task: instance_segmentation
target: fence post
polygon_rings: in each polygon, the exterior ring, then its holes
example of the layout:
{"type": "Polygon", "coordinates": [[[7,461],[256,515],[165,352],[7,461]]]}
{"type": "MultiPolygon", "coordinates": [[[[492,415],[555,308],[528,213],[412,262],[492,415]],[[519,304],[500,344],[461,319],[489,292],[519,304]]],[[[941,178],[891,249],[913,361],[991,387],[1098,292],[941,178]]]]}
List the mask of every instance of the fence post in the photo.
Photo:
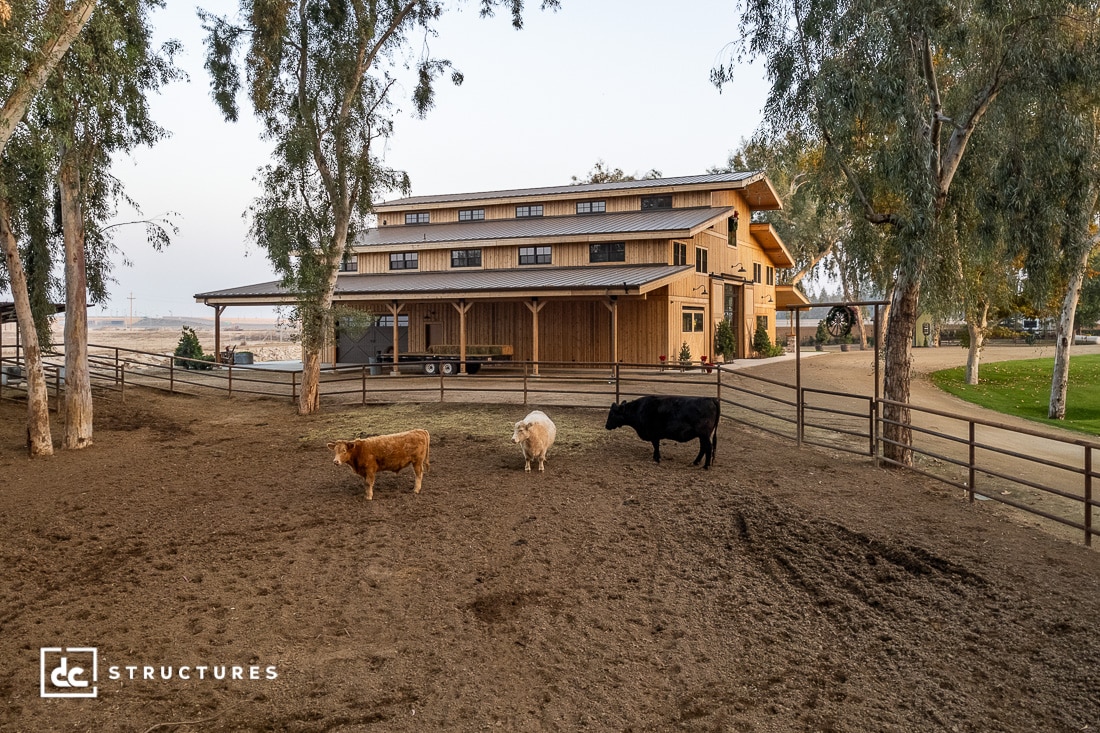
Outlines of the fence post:
{"type": "Polygon", "coordinates": [[[439,400],[442,404],[445,400],[445,392],[444,375],[442,367],[442,362],[439,362],[440,366],[438,373],[440,385],[439,384],[440,398],[439,400]]]}
{"type": "Polygon", "coordinates": [[[968,497],[970,502],[974,502],[974,487],[976,478],[975,461],[976,456],[975,447],[975,422],[969,420],[968,439],[968,497]]]}
{"type": "Polygon", "coordinates": [[[56,411],[59,416],[61,413],[62,402],[61,379],[61,370],[59,367],[55,372],[55,382],[56,404],[56,411]]]}
{"type": "Polygon", "coordinates": [[[873,399],[869,403],[869,444],[869,456],[874,457],[876,445],[874,432],[875,422],[875,403],[873,399]]]}
{"type": "Polygon", "coordinates": [[[169,361],[170,375],[170,394],[174,393],[174,366],[175,359],[171,357],[169,361]]]}
{"type": "Polygon", "coordinates": [[[524,362],[523,385],[523,404],[525,407],[528,403],[528,363],[524,362]]]}
{"type": "Polygon", "coordinates": [[[880,414],[881,404],[877,396],[873,400],[872,404],[873,422],[872,438],[873,444],[872,456],[873,458],[873,464],[876,468],[880,467],[880,461],[878,452],[880,419],[880,414]]]}
{"type": "Polygon", "coordinates": [[[362,391],[361,398],[361,404],[365,406],[366,400],[367,369],[366,365],[362,366],[361,383],[361,387],[362,391]]]}
{"type": "Polygon", "coordinates": [[[120,401],[123,402],[125,401],[125,375],[126,365],[122,363],[120,374],[121,374],[120,387],[120,401]]]}
{"type": "Polygon", "coordinates": [[[232,395],[233,366],[233,361],[229,361],[228,366],[228,382],[227,397],[231,397],[232,395]]]}
{"type": "Polygon", "coordinates": [[[291,371],[292,381],[292,403],[296,402],[297,398],[296,393],[296,377],[297,371],[291,371]]]}
{"type": "Polygon", "coordinates": [[[614,367],[615,391],[615,401],[617,404],[620,400],[620,366],[617,362],[613,365],[614,367]]]}
{"type": "Polygon", "coordinates": [[[114,347],[115,374],[115,378],[116,384],[119,382],[120,376],[119,377],[120,369],[120,352],[119,347],[114,347]]]}
{"type": "Polygon", "coordinates": [[[1092,503],[1092,446],[1085,446],[1084,476],[1085,480],[1084,491],[1084,503],[1085,515],[1084,519],[1085,545],[1091,547],[1093,510],[1092,503]]]}

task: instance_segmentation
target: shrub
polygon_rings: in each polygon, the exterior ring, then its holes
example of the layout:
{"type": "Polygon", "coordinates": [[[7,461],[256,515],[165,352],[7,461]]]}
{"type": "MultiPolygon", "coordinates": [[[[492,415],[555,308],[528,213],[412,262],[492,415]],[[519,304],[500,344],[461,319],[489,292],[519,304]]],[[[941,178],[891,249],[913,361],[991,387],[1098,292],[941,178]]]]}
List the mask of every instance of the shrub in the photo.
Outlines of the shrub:
{"type": "Polygon", "coordinates": [[[208,359],[204,356],[202,348],[194,329],[188,326],[183,326],[181,336],[174,352],[174,357],[179,357],[174,360],[175,366],[187,369],[209,369],[213,365],[207,366],[188,360],[202,360],[213,362],[214,358],[211,354],[208,359]]]}
{"type": "Polygon", "coordinates": [[[831,336],[826,325],[825,319],[820,319],[814,337],[814,342],[818,344],[824,344],[830,340],[831,336]]]}
{"type": "Polygon", "coordinates": [[[692,358],[691,351],[689,346],[686,342],[682,342],[678,357],[681,362],[690,362],[692,358]]]}
{"type": "Polygon", "coordinates": [[[754,335],[753,344],[754,351],[761,357],[772,357],[781,355],[785,352],[782,347],[772,344],[769,336],[763,322],[759,322],[754,335]]]}
{"type": "Polygon", "coordinates": [[[736,339],[729,319],[724,319],[718,323],[715,338],[715,351],[727,360],[736,356],[736,339]]]}

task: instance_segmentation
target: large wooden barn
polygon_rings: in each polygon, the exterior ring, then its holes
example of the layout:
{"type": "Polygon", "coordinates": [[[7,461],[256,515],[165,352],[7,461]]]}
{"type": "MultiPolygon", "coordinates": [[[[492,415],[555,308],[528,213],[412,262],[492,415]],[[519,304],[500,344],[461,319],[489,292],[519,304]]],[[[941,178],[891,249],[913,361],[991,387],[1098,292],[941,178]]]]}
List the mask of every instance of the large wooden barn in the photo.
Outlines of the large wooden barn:
{"type": "MultiPolygon", "coordinates": [[[[419,353],[440,345],[508,344],[515,360],[563,363],[657,363],[662,357],[674,361],[686,342],[694,359],[713,358],[716,325],[725,317],[734,325],[738,356],[748,356],[757,324],[763,322],[774,340],[776,310],[808,302],[795,287],[777,284],[776,270],[794,265],[787,249],[769,224],[752,222],[752,212],[781,208],[775,190],[762,172],[737,172],[670,178],[402,198],[376,206],[377,226],[360,235],[340,269],[335,298],[341,305],[373,313],[372,326],[338,326],[325,361],[363,363],[380,352],[419,353]]],[[[214,307],[219,317],[226,306],[292,304],[293,297],[274,282],[197,294],[195,299],[214,307]]]]}

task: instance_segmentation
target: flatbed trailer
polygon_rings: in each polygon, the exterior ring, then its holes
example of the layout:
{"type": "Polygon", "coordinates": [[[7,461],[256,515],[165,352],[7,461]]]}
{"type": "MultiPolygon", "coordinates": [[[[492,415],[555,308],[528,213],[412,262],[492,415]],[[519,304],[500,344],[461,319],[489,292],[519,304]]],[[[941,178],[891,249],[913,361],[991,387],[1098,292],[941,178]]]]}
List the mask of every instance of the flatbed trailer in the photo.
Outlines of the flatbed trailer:
{"type": "MultiPolygon", "coordinates": [[[[428,352],[399,353],[398,358],[398,369],[403,364],[414,364],[424,374],[433,375],[437,374],[450,375],[459,373],[461,365],[458,347],[451,345],[432,346],[428,352]]],[[[511,361],[513,351],[512,345],[472,345],[467,347],[465,365],[467,374],[473,375],[479,372],[483,364],[511,361]]],[[[393,353],[380,353],[377,360],[381,364],[393,365],[393,353]]]]}

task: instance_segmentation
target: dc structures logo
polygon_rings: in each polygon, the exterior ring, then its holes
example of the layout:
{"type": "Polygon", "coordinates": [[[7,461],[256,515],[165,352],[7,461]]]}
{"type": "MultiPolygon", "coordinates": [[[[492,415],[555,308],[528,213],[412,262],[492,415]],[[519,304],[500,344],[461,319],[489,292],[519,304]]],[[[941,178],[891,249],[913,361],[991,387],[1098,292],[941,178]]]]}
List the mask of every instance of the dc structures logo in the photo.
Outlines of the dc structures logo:
{"type": "Polygon", "coordinates": [[[80,648],[44,647],[40,649],[40,697],[45,698],[97,698],[98,670],[97,672],[98,657],[97,648],[91,647],[80,648]]]}

